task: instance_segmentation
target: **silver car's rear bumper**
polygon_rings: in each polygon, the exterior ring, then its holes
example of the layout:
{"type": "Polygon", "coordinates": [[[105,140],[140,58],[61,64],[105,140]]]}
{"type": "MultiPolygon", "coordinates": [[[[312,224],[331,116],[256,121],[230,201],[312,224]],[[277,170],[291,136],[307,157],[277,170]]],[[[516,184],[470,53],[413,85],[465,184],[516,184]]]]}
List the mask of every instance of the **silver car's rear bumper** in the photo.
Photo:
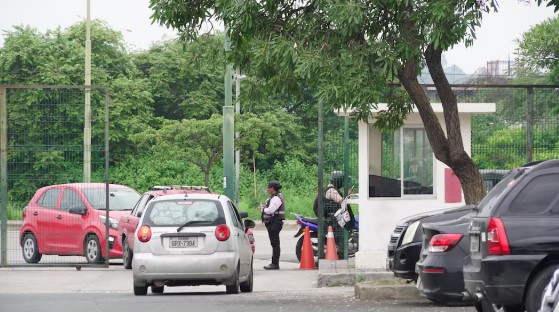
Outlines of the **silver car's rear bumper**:
{"type": "Polygon", "coordinates": [[[154,281],[184,281],[191,280],[224,282],[231,279],[237,269],[238,260],[235,252],[215,252],[214,254],[208,255],[169,255],[157,256],[150,253],[135,253],[132,264],[134,285],[139,286],[150,284],[154,281]]]}

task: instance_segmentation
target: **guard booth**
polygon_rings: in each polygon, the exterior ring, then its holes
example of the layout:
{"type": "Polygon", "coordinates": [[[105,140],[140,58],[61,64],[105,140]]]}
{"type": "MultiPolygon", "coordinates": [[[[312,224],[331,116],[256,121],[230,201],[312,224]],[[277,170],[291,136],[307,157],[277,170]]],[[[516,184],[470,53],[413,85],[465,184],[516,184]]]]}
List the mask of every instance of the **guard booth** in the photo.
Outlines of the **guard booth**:
{"type": "MultiPolygon", "coordinates": [[[[387,246],[392,232],[397,221],[405,217],[424,212],[463,205],[464,199],[459,180],[449,167],[435,159],[418,111],[415,107],[399,130],[391,132],[379,130],[373,126],[375,116],[381,111],[387,110],[387,104],[379,104],[377,108],[372,110],[371,118],[368,122],[360,121],[358,127],[359,138],[358,149],[359,195],[355,201],[359,204],[359,250],[355,257],[356,268],[367,269],[384,269],[386,265],[387,246]]],[[[458,107],[464,150],[471,155],[471,116],[481,114],[495,113],[495,103],[459,103],[458,107]]],[[[432,107],[438,118],[444,131],[445,128],[442,104],[433,102],[432,107]]],[[[338,112],[339,116],[346,116],[348,112],[338,112]]]]}

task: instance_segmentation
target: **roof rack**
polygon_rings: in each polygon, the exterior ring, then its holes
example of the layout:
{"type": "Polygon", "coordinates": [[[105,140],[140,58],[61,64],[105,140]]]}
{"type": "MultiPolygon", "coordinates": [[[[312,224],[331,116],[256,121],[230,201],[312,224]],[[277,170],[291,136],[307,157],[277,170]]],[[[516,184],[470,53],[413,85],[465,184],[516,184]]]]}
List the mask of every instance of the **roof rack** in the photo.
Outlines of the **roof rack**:
{"type": "Polygon", "coordinates": [[[164,191],[171,190],[204,190],[208,192],[211,192],[209,187],[203,186],[197,186],[179,185],[166,185],[162,186],[153,186],[151,190],[154,191],[160,190],[164,191]]]}

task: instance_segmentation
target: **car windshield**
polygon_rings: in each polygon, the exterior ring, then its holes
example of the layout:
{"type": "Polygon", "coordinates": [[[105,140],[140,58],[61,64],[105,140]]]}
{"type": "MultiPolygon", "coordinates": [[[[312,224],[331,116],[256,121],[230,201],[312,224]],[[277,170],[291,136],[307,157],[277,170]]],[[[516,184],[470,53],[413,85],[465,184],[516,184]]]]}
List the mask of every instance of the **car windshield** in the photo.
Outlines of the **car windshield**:
{"type": "MultiPolygon", "coordinates": [[[[109,190],[109,209],[113,211],[116,210],[131,210],[140,198],[140,194],[131,189],[127,188],[112,188],[112,186],[109,190]]],[[[106,192],[104,188],[97,188],[87,189],[87,188],[82,191],[93,209],[101,210],[105,209],[106,201],[106,192]]]]}
{"type": "Polygon", "coordinates": [[[174,200],[160,201],[149,203],[143,224],[159,227],[182,227],[211,226],[225,223],[224,217],[220,202],[213,200],[201,200],[182,199],[178,200],[174,200]]]}
{"type": "Polygon", "coordinates": [[[521,168],[513,170],[504,177],[483,199],[478,206],[481,215],[487,216],[491,210],[509,187],[511,187],[514,183],[528,168],[521,168]]]}

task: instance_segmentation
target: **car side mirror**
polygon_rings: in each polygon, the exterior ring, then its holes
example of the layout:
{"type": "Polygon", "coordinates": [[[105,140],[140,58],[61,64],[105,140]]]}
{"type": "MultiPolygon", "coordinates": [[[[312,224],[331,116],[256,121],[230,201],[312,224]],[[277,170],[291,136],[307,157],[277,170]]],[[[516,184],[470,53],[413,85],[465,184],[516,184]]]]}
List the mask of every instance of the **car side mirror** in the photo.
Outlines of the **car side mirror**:
{"type": "Polygon", "coordinates": [[[248,216],[248,212],[241,211],[243,212],[239,212],[240,217],[243,218],[248,218],[249,214],[248,216]]]}
{"type": "Polygon", "coordinates": [[[247,219],[243,221],[245,222],[244,223],[245,229],[254,228],[255,226],[255,222],[252,220],[247,219]]]}
{"type": "Polygon", "coordinates": [[[69,209],[69,213],[83,215],[81,216],[86,215],[87,210],[86,207],[82,206],[77,206],[75,207],[70,207],[69,209]]]}

